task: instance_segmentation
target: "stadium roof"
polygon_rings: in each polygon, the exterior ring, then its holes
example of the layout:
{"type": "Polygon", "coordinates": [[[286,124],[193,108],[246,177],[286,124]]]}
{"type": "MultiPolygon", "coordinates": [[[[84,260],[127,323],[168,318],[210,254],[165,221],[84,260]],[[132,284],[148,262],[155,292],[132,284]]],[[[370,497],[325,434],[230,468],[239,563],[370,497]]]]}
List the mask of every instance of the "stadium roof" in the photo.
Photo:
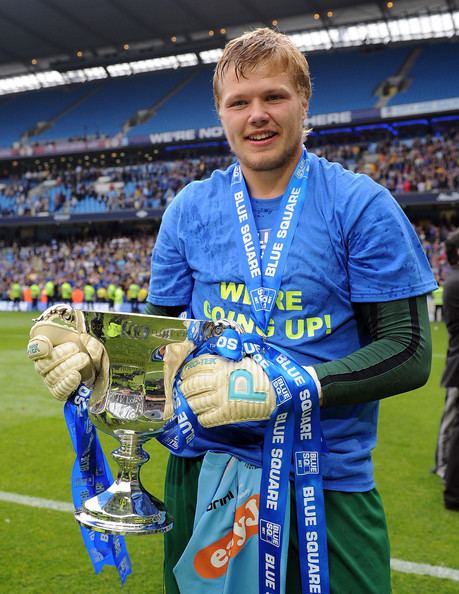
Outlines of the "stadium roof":
{"type": "Polygon", "coordinates": [[[62,70],[100,65],[115,61],[141,59],[222,47],[227,39],[256,26],[277,26],[282,32],[294,32],[335,27],[346,24],[417,15],[458,11],[459,0],[326,0],[76,0],[2,0],[0,4],[0,77],[52,69],[62,70]]]}

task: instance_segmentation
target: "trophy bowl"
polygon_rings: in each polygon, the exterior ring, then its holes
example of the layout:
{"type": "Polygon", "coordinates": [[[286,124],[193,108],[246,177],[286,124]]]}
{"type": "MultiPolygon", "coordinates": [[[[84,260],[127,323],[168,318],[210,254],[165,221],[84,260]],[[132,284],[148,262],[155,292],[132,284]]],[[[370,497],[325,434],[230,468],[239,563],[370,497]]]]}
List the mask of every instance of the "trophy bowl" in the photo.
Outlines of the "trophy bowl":
{"type": "Polygon", "coordinates": [[[173,520],[165,508],[164,504],[143,487],[140,477],[140,468],[150,458],[143,448],[145,442],[161,433],[165,424],[164,415],[165,402],[163,368],[163,356],[166,346],[171,343],[185,341],[191,324],[195,324],[192,331],[203,336],[212,334],[214,323],[208,322],[103,311],[83,311],[83,316],[87,332],[103,344],[108,355],[109,367],[109,384],[105,393],[95,398],[93,392],[88,403],[89,418],[98,429],[116,438],[121,446],[111,454],[119,466],[118,476],[108,489],[85,501],[75,514],[76,520],[82,525],[90,529],[111,534],[150,534],[167,532],[172,528],[173,520]]]}

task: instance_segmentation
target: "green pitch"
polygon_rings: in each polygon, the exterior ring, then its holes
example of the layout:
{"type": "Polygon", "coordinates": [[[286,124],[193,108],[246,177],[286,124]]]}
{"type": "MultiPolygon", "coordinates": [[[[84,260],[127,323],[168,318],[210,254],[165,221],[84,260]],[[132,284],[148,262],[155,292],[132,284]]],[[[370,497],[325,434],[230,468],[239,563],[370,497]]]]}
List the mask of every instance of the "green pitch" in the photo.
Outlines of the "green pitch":
{"type": "MultiPolygon", "coordinates": [[[[406,561],[459,569],[459,513],[445,511],[442,504],[442,487],[440,479],[431,474],[437,429],[443,402],[443,391],[439,386],[446,346],[446,334],[443,324],[433,325],[434,354],[432,375],[427,385],[416,392],[388,399],[382,403],[378,445],[375,454],[377,483],[385,503],[392,546],[392,557],[406,561]]],[[[32,314],[0,313],[0,424],[2,451],[1,460],[0,491],[67,502],[71,501],[69,478],[74,457],[62,414],[62,405],[50,397],[26,357],[25,351],[32,314]]],[[[105,568],[98,577],[94,574],[77,526],[71,513],[38,508],[0,501],[0,593],[69,594],[86,592],[105,594],[122,590],[114,568],[105,568]]],[[[124,594],[162,594],[162,536],[126,538],[134,570],[123,589],[124,594]]],[[[451,594],[459,592],[459,582],[393,571],[393,594],[451,594]]],[[[142,476],[146,487],[161,498],[167,452],[153,440],[145,446],[153,459],[143,467],[142,476]]],[[[106,454],[116,447],[115,440],[102,435],[101,440],[106,454]]]]}

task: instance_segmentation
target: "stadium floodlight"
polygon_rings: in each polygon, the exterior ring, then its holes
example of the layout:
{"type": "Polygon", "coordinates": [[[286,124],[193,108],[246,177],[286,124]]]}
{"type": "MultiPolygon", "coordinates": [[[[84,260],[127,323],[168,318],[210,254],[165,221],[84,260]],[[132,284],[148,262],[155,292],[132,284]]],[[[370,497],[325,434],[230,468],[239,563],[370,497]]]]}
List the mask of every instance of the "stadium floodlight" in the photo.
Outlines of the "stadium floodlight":
{"type": "Polygon", "coordinates": [[[153,66],[154,60],[150,59],[144,59],[146,60],[141,60],[129,63],[133,73],[137,74],[138,73],[147,72],[153,70],[154,68],[153,66]]]}
{"type": "Polygon", "coordinates": [[[126,63],[120,63],[107,66],[107,70],[110,76],[113,77],[123,76],[127,76],[132,74],[132,70],[130,64],[125,62],[126,63]]]}
{"type": "Polygon", "coordinates": [[[432,23],[432,27],[433,31],[436,31],[442,29],[449,38],[455,34],[455,26],[452,13],[445,13],[440,15],[431,15],[430,18],[432,23]]]}
{"type": "Polygon", "coordinates": [[[92,80],[96,80],[103,79],[108,77],[107,71],[102,67],[94,67],[90,68],[86,68],[82,70],[86,77],[86,80],[90,81],[92,80]]]}
{"type": "Polygon", "coordinates": [[[63,78],[67,84],[77,83],[81,83],[87,81],[102,79],[107,78],[108,74],[103,67],[93,67],[89,68],[67,71],[62,73],[63,78]]]}
{"type": "Polygon", "coordinates": [[[368,45],[400,41],[411,41],[423,39],[450,37],[456,34],[459,29],[459,11],[452,13],[442,13],[418,16],[407,18],[392,19],[386,22],[378,21],[350,25],[293,34],[289,36],[295,45],[302,51],[311,52],[323,49],[358,46],[364,43],[368,45]],[[323,35],[318,35],[319,31],[323,35]]]}
{"type": "Polygon", "coordinates": [[[176,56],[179,63],[181,67],[187,67],[197,65],[199,62],[198,56],[194,53],[186,53],[188,54],[184,54],[178,55],[176,56]]]}
{"type": "Polygon", "coordinates": [[[138,73],[170,69],[176,69],[180,67],[187,67],[195,65],[198,63],[198,56],[194,53],[189,53],[185,54],[181,54],[143,60],[135,61],[129,63],[132,73],[136,74],[138,73]]]}
{"type": "Polygon", "coordinates": [[[203,51],[199,53],[200,60],[205,64],[215,63],[219,60],[223,53],[223,49],[219,48],[215,49],[203,51]]]}
{"type": "Polygon", "coordinates": [[[337,45],[340,40],[340,31],[338,28],[334,27],[335,28],[330,28],[328,31],[329,36],[331,41],[332,47],[337,45]]]}
{"type": "Polygon", "coordinates": [[[4,95],[33,90],[39,89],[41,87],[40,83],[34,74],[28,75],[23,75],[12,77],[7,78],[0,80],[0,95],[4,95]]]}
{"type": "Polygon", "coordinates": [[[344,37],[349,44],[350,45],[359,45],[364,42],[368,40],[369,30],[368,26],[363,24],[351,26],[347,28],[347,35],[344,37]]]}
{"type": "Polygon", "coordinates": [[[50,87],[60,86],[61,85],[66,84],[65,78],[63,76],[60,72],[54,70],[52,71],[39,72],[35,75],[41,87],[45,88],[50,87]]]}
{"type": "Polygon", "coordinates": [[[306,51],[308,46],[308,45],[305,38],[307,34],[303,34],[299,33],[298,34],[294,34],[289,36],[291,40],[297,48],[301,50],[302,51],[306,51]]]}
{"type": "Polygon", "coordinates": [[[81,69],[79,70],[70,71],[63,73],[63,77],[64,77],[67,83],[81,83],[87,81],[84,71],[81,69]]]}
{"type": "Polygon", "coordinates": [[[154,69],[156,70],[171,69],[175,69],[179,67],[178,61],[176,57],[177,56],[166,56],[160,58],[154,59],[155,67],[154,69]]]}
{"type": "Polygon", "coordinates": [[[388,22],[391,39],[394,41],[409,41],[421,39],[428,39],[446,37],[450,37],[455,34],[455,20],[459,13],[444,13],[440,14],[423,15],[414,17],[392,20],[388,22]]]}

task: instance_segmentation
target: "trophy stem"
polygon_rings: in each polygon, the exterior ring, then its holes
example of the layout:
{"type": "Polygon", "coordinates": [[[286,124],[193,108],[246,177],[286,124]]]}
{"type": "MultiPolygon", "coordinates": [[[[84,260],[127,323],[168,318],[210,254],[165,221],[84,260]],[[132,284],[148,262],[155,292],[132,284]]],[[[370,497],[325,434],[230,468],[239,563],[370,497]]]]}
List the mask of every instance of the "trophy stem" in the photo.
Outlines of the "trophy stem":
{"type": "Polygon", "coordinates": [[[139,490],[143,489],[140,479],[140,474],[141,466],[148,461],[150,457],[146,451],[142,448],[146,440],[143,440],[141,435],[133,433],[124,433],[118,436],[120,443],[120,447],[112,452],[112,456],[117,463],[119,468],[117,482],[121,482],[126,481],[131,483],[131,487],[133,491],[139,490]]]}
{"type": "Polygon", "coordinates": [[[128,430],[119,430],[116,435],[120,442],[120,447],[111,454],[119,466],[118,478],[107,490],[86,501],[83,505],[83,509],[76,512],[75,517],[79,523],[93,530],[114,534],[142,534],[163,533],[169,531],[173,525],[172,518],[167,512],[163,503],[144,489],[140,479],[140,468],[150,457],[143,449],[143,444],[146,440],[143,436],[128,430]]]}

